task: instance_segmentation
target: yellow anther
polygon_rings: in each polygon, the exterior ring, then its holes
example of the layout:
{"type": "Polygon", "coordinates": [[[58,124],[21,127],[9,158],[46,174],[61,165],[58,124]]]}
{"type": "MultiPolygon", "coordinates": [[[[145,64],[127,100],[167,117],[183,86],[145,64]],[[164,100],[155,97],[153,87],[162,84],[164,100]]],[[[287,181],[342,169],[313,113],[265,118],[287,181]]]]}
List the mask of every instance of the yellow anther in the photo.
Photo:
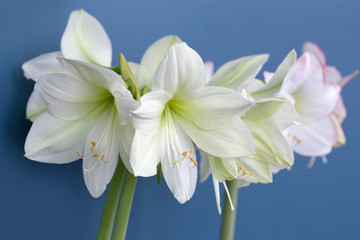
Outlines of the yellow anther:
{"type": "Polygon", "coordinates": [[[102,154],[100,160],[103,160],[105,156],[105,154],[102,154]]]}
{"type": "Polygon", "coordinates": [[[94,154],[93,157],[98,157],[100,155],[98,154],[94,154]]]}
{"type": "Polygon", "coordinates": [[[243,175],[249,174],[248,173],[248,171],[247,170],[243,170],[243,175]]]}
{"type": "Polygon", "coordinates": [[[296,141],[300,144],[302,141],[299,139],[296,141]]]}
{"type": "Polygon", "coordinates": [[[190,150],[190,153],[193,153],[194,149],[192,147],[190,150]]]}
{"type": "Polygon", "coordinates": [[[178,160],[176,160],[173,162],[174,166],[177,162],[178,164],[178,160]]]}
{"type": "Polygon", "coordinates": [[[184,151],[182,154],[183,157],[186,157],[187,155],[187,151],[184,151]]]}
{"type": "Polygon", "coordinates": [[[241,170],[243,170],[243,168],[244,167],[240,166],[238,167],[238,171],[241,170]]]}
{"type": "Polygon", "coordinates": [[[80,151],[76,151],[77,154],[81,157],[82,157],[82,153],[80,151]]]}
{"type": "Polygon", "coordinates": [[[92,146],[93,148],[96,144],[94,141],[91,141],[92,146]]]}
{"type": "Polygon", "coordinates": [[[251,176],[254,175],[254,172],[251,172],[250,174],[251,176]]]}
{"type": "Polygon", "coordinates": [[[93,155],[94,151],[93,147],[90,147],[91,152],[93,155]]]}
{"type": "Polygon", "coordinates": [[[196,160],[194,158],[190,157],[190,159],[193,163],[194,161],[195,166],[197,166],[198,165],[196,160]]]}
{"type": "Polygon", "coordinates": [[[237,169],[237,170],[239,173],[241,169],[240,165],[237,169]]]}

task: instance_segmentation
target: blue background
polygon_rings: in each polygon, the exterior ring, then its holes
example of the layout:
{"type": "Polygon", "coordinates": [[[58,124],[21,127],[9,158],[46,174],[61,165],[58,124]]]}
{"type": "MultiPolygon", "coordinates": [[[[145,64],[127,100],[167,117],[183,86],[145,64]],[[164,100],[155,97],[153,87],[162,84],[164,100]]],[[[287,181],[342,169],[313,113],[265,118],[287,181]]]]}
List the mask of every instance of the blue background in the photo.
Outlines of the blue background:
{"type": "MultiPolygon", "coordinates": [[[[25,79],[21,69],[22,63],[43,53],[57,50],[71,10],[83,8],[97,18],[104,26],[112,41],[114,53],[113,65],[118,64],[117,53],[122,50],[128,60],[139,61],[146,48],[157,39],[168,34],[177,34],[200,54],[204,60],[213,60],[217,68],[225,62],[242,56],[259,53],[270,53],[270,58],[264,69],[272,71],[293,47],[300,53],[303,42],[309,40],[316,42],[325,50],[330,64],[336,66],[345,75],[360,68],[360,1],[303,0],[299,1],[279,0],[214,1],[196,0],[169,1],[161,0],[71,1],[25,0],[1,1],[0,12],[0,79],[1,83],[0,156],[0,239],[95,239],[106,195],[94,200],[88,192],[83,181],[80,161],[65,165],[42,164],[25,159],[23,145],[31,123],[25,119],[25,105],[33,87],[33,82],[25,79]]],[[[360,239],[360,167],[359,151],[360,116],[359,105],[360,76],[349,85],[342,91],[349,114],[344,124],[348,142],[345,147],[333,151],[328,157],[330,163],[323,165],[319,160],[311,170],[306,169],[307,159],[297,155],[293,170],[282,172],[274,177],[274,184],[256,185],[239,190],[239,198],[236,239],[360,239]]],[[[211,181],[198,185],[194,196],[188,203],[181,205],[174,199],[164,182],[158,187],[155,178],[141,178],[138,182],[131,215],[127,239],[217,239],[219,234],[220,218],[217,212],[211,181]]]]}

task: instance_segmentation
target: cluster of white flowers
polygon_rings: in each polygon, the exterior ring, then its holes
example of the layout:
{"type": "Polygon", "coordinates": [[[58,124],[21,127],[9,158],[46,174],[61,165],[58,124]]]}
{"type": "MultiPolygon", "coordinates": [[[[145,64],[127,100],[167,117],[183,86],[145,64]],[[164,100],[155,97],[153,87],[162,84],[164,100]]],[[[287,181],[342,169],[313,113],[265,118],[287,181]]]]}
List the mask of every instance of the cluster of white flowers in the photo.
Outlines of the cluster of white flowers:
{"type": "Polygon", "coordinates": [[[347,114],[340,93],[341,88],[358,73],[343,78],[335,68],[327,65],[325,56],[315,44],[309,43],[305,44],[303,55],[297,60],[295,50],[289,53],[274,73],[264,72],[264,81],[255,78],[268,58],[266,54],[243,57],[224,64],[213,74],[213,64],[209,62],[204,63],[199,55],[176,36],[166,36],[157,41],[148,48],[139,64],[128,62],[136,83],[131,82],[115,67],[111,67],[112,49],[110,40],[101,24],[82,9],[71,13],[67,26],[61,40],[61,51],[45,54],[24,63],[23,68],[26,77],[37,82],[27,105],[27,116],[33,123],[25,144],[26,157],[33,160],[50,163],[68,163],[81,158],[83,162],[83,172],[86,185],[92,196],[98,197],[104,192],[114,173],[119,156],[128,170],[136,176],[146,177],[156,175],[160,163],[165,181],[177,200],[182,204],[190,199],[195,191],[199,166],[201,182],[212,174],[219,211],[219,183],[228,180],[237,180],[239,187],[258,182],[265,183],[272,182],[272,173],[292,166],[294,159],[293,151],[312,158],[312,164],[316,157],[328,154],[332,148],[346,143],[341,124],[347,114]],[[202,158],[198,167],[197,150],[202,158]],[[135,93],[140,93],[141,99],[134,99],[135,93]]]}

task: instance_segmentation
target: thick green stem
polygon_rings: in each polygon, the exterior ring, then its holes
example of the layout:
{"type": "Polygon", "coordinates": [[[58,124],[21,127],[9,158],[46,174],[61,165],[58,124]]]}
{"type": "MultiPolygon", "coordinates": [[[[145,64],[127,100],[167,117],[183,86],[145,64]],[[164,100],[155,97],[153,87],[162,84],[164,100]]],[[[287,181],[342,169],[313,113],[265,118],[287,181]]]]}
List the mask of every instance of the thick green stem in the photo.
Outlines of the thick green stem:
{"type": "Polygon", "coordinates": [[[113,229],[112,240],[124,240],[126,235],[126,232],[132,204],[132,202],[135,190],[137,180],[138,179],[132,175],[134,174],[132,174],[126,170],[125,179],[124,178],[123,186],[120,198],[116,215],[115,224],[113,229]]]}
{"type": "Polygon", "coordinates": [[[237,182],[236,180],[232,180],[227,182],[227,185],[235,210],[231,210],[231,206],[226,194],[224,196],[224,209],[222,217],[221,233],[220,238],[222,240],[233,240],[234,238],[235,228],[236,210],[238,194],[237,182]]]}
{"type": "Polygon", "coordinates": [[[102,217],[99,228],[97,239],[100,240],[111,240],[116,211],[118,206],[118,202],[122,191],[123,183],[125,177],[126,169],[119,156],[117,167],[109,187],[104,209],[102,217]]]}

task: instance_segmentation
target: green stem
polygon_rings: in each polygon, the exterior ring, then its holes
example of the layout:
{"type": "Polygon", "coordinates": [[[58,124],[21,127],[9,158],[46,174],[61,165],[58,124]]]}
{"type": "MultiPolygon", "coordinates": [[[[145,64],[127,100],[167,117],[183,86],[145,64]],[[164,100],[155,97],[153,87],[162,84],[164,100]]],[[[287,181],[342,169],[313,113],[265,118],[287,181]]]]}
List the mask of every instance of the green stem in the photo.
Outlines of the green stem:
{"type": "Polygon", "coordinates": [[[123,185],[124,177],[125,177],[126,169],[119,156],[118,164],[108,190],[108,193],[105,204],[102,217],[99,228],[97,239],[100,240],[111,240],[111,236],[117,207],[123,185]]]}
{"type": "Polygon", "coordinates": [[[128,222],[132,204],[132,202],[135,190],[137,179],[137,178],[133,176],[130,172],[126,171],[125,177],[121,194],[117,211],[116,215],[115,224],[113,230],[112,239],[115,240],[123,240],[125,239],[128,222]]]}
{"type": "Polygon", "coordinates": [[[235,210],[231,210],[231,206],[226,194],[224,196],[224,209],[222,217],[221,233],[220,238],[222,240],[233,240],[234,238],[235,228],[236,210],[238,194],[237,181],[235,181],[237,180],[227,181],[227,185],[235,210]]]}

